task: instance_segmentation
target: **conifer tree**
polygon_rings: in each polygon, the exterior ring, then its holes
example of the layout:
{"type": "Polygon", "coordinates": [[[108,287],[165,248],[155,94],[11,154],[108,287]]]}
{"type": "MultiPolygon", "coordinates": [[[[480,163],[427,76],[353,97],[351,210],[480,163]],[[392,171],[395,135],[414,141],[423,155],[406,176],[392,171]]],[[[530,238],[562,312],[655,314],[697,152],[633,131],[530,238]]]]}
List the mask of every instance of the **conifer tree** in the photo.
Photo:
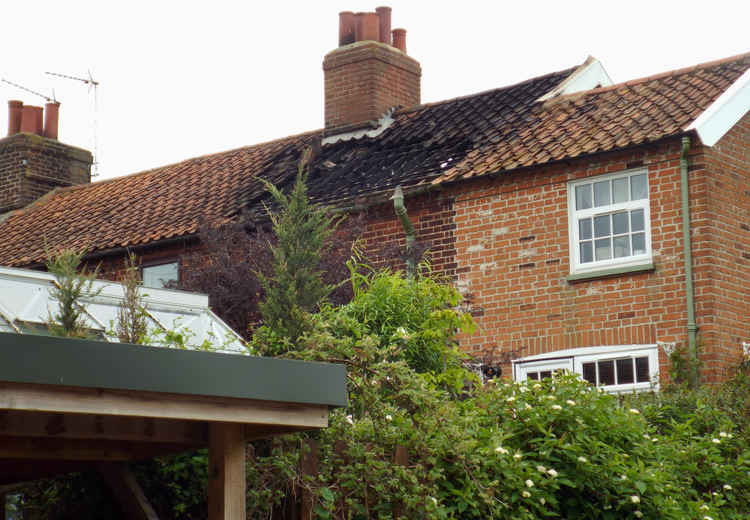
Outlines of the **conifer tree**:
{"type": "Polygon", "coordinates": [[[335,230],[340,219],[331,216],[325,208],[310,202],[307,192],[306,182],[311,151],[306,149],[299,164],[295,184],[288,195],[269,182],[263,180],[277,207],[276,212],[267,208],[276,242],[271,247],[273,267],[270,277],[257,273],[265,294],[265,300],[259,305],[264,324],[294,343],[307,329],[307,314],[313,311],[332,292],[333,286],[325,283],[322,278],[319,265],[324,254],[327,240],[335,230]]]}
{"type": "Polygon", "coordinates": [[[116,328],[116,333],[120,342],[138,344],[142,343],[147,333],[147,316],[142,296],[139,291],[142,283],[135,255],[131,251],[124,261],[124,271],[122,282],[124,293],[124,298],[118,309],[116,328]]]}
{"type": "Polygon", "coordinates": [[[72,249],[63,249],[55,253],[47,253],[46,269],[56,278],[50,293],[52,299],[57,301],[57,313],[49,312],[48,327],[51,335],[75,338],[85,338],[90,335],[86,327],[84,316],[84,309],[81,298],[95,296],[99,291],[93,291],[93,282],[98,271],[87,273],[85,269],[79,272],[79,266],[86,251],[76,251],[72,249]]]}

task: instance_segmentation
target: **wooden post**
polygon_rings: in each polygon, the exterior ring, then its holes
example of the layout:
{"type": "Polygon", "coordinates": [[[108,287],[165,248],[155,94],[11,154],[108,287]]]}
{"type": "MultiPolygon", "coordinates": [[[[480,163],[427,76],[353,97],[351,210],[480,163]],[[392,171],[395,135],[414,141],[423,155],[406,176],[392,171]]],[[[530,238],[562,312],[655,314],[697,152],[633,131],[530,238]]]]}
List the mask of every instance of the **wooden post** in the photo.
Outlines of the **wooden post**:
{"type": "Polygon", "coordinates": [[[211,423],[209,429],[208,520],[237,520],[246,518],[246,473],[245,458],[246,444],[243,425],[231,423],[211,423]]]}
{"type": "MultiPolygon", "coordinates": [[[[403,466],[408,466],[408,451],[406,447],[401,445],[397,445],[395,449],[394,456],[394,465],[403,466]]],[[[395,503],[394,506],[393,518],[396,520],[402,516],[403,512],[403,505],[399,503],[395,503]]]]}
{"type": "MultiPolygon", "coordinates": [[[[318,443],[310,438],[301,442],[300,474],[307,475],[317,478],[318,474],[318,443]]],[[[314,520],[314,495],[307,488],[303,488],[302,494],[300,520],[314,520]]]]}

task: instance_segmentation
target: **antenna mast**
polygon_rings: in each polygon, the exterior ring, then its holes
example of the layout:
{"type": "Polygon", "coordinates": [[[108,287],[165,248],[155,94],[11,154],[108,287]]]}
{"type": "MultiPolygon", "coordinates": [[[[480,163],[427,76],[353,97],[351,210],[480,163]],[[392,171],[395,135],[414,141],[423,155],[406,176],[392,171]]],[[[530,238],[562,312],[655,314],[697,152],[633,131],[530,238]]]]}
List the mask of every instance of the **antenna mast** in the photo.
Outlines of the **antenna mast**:
{"type": "Polygon", "coordinates": [[[94,170],[91,177],[98,177],[99,173],[99,160],[98,125],[98,90],[99,82],[94,80],[89,69],[88,74],[88,79],[52,72],[44,72],[48,75],[70,80],[81,82],[89,86],[89,92],[93,91],[93,106],[94,104],[93,125],[94,155],[94,160],[93,164],[94,170]]]}

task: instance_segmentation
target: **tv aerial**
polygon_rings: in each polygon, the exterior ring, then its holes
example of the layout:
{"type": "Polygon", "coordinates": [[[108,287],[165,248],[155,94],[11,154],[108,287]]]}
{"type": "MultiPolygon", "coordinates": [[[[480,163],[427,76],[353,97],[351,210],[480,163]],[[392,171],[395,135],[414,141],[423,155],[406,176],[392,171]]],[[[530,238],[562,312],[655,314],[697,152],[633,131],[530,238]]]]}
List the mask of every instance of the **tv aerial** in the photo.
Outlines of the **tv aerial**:
{"type": "Polygon", "coordinates": [[[93,125],[94,157],[92,177],[98,177],[99,173],[99,165],[98,120],[98,90],[99,82],[94,79],[90,70],[87,70],[88,78],[74,76],[53,72],[45,72],[47,75],[69,80],[80,82],[88,86],[88,91],[91,95],[93,91],[93,125]]]}

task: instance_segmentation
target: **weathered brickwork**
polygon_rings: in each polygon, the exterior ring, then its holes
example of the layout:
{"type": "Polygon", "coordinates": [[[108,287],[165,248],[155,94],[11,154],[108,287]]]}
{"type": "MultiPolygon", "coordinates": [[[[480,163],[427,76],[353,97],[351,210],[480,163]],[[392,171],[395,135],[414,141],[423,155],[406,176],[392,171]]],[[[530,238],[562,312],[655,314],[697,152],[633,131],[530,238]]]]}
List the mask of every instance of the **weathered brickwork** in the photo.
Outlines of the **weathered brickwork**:
{"type": "Polygon", "coordinates": [[[726,376],[726,371],[739,363],[742,353],[742,342],[750,342],[750,114],[746,114],[713,148],[706,148],[702,158],[705,164],[706,178],[703,187],[705,191],[705,218],[700,223],[700,240],[694,249],[696,269],[700,267],[700,285],[697,289],[697,304],[705,320],[698,323],[704,343],[704,363],[703,372],[709,380],[717,380],[726,376]]]}
{"type": "MultiPolygon", "coordinates": [[[[438,194],[407,199],[407,206],[420,240],[428,245],[433,257],[433,267],[454,279],[478,325],[476,335],[462,339],[463,350],[483,359],[504,360],[567,348],[654,343],[658,341],[685,343],[687,339],[679,164],[680,144],[677,139],[667,143],[550,166],[457,185],[438,194]],[[568,227],[567,188],[568,181],[645,166],[649,175],[651,225],[654,271],[569,283],[565,277],[570,274],[568,227]]],[[[366,249],[377,259],[379,251],[402,250],[405,241],[402,228],[387,205],[370,212],[364,236],[366,249]]],[[[691,211],[694,215],[693,240],[705,239],[706,201],[705,175],[698,150],[691,155],[691,211]]],[[[708,292],[702,265],[695,266],[696,294],[708,292]]],[[[702,327],[712,307],[699,304],[696,319],[702,327]]],[[[666,368],[664,353],[660,353],[663,374],[666,368]]]]}
{"type": "Polygon", "coordinates": [[[325,131],[344,131],[349,127],[376,120],[388,110],[396,106],[411,107],[420,104],[420,86],[421,68],[417,61],[391,46],[373,41],[363,41],[339,48],[329,53],[325,58],[323,65],[325,76],[324,84],[325,92],[325,131]]]}
{"type": "Polygon", "coordinates": [[[23,133],[0,140],[0,213],[23,207],[55,188],[86,183],[90,182],[90,169],[92,162],[92,156],[90,152],[63,144],[58,141],[31,134],[23,133]]]}
{"type": "MultiPolygon", "coordinates": [[[[455,278],[456,271],[455,248],[455,212],[453,206],[453,199],[439,194],[431,194],[407,200],[407,210],[415,230],[419,249],[426,251],[426,257],[435,271],[447,275],[451,280],[455,278]]],[[[369,260],[377,267],[404,268],[405,234],[391,204],[385,204],[371,209],[365,216],[365,228],[361,238],[364,250],[369,260]]]]}

